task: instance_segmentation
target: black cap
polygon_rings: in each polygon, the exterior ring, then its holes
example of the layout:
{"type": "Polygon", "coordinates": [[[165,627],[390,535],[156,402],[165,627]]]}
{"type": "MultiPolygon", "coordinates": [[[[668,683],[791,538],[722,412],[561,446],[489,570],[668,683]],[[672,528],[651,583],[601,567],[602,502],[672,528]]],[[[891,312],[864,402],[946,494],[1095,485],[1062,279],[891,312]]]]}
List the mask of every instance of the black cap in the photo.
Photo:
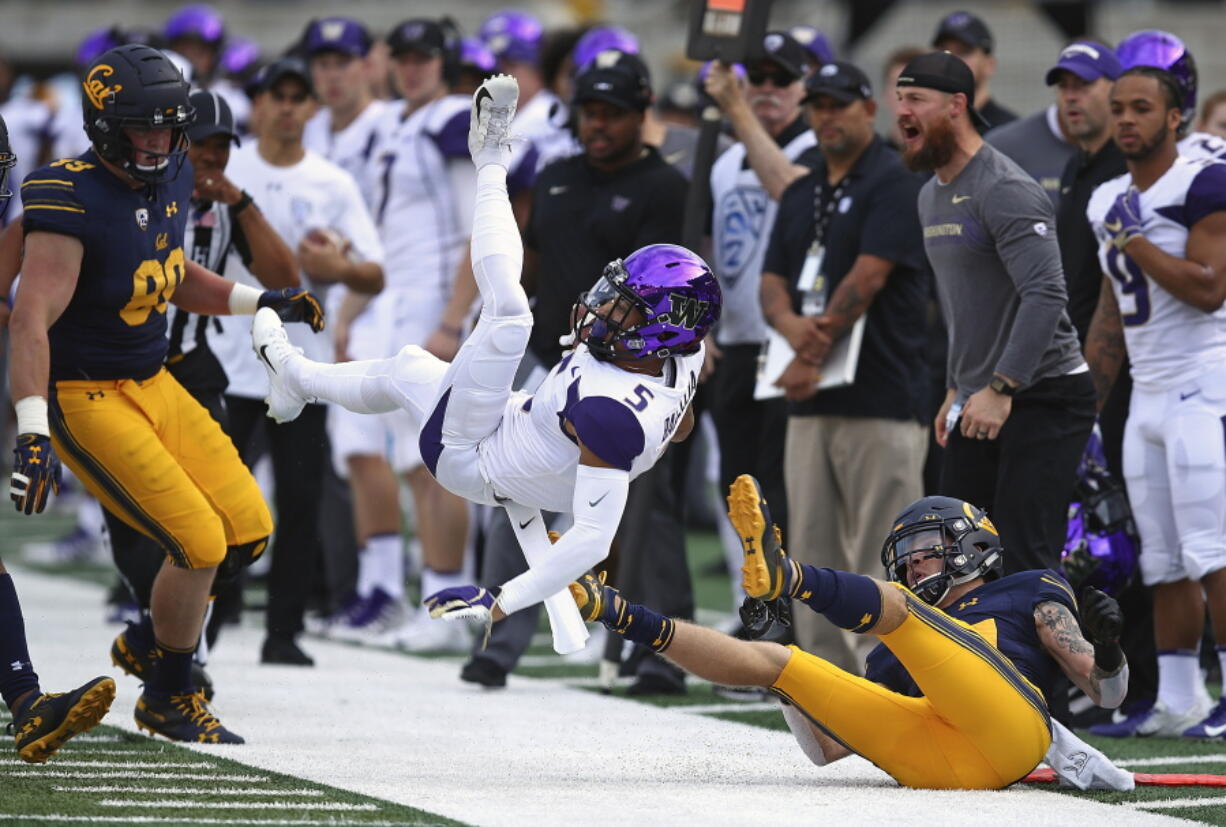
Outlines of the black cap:
{"type": "Polygon", "coordinates": [[[576,106],[586,101],[602,100],[628,110],[643,111],[651,104],[652,92],[645,64],[635,56],[619,52],[606,51],[599,54],[591,66],[580,74],[575,81],[576,86],[573,101],[576,106]],[[608,56],[607,63],[602,66],[601,59],[608,56]]]}
{"type": "Polygon", "coordinates": [[[788,33],[783,31],[770,31],[764,36],[763,43],[764,54],[756,58],[750,58],[746,63],[752,63],[755,59],[772,61],[780,66],[796,77],[801,78],[807,76],[817,63],[817,58],[803,45],[788,33]]]}
{"type": "Polygon", "coordinates": [[[287,77],[293,77],[303,83],[308,94],[314,93],[311,77],[306,65],[300,58],[289,56],[278,59],[268,65],[259,73],[254,82],[254,91],[258,93],[268,91],[283,79],[287,77]]]}
{"type": "Polygon", "coordinates": [[[945,39],[955,39],[969,46],[979,48],[988,53],[993,51],[994,41],[990,30],[980,18],[967,11],[957,11],[948,15],[939,22],[931,44],[934,48],[945,39]]]}
{"type": "Polygon", "coordinates": [[[195,143],[219,134],[229,136],[237,146],[241,144],[232,112],[226,100],[215,92],[200,90],[192,93],[189,98],[190,103],[196,110],[196,119],[185,131],[191,142],[195,143]]]}
{"type": "Polygon", "coordinates": [[[805,81],[805,96],[801,103],[806,103],[819,96],[828,96],[842,103],[851,103],[857,100],[866,100],[872,97],[871,83],[866,75],[855,65],[844,61],[833,61],[825,64],[818,70],[807,77],[805,81]]]}
{"type": "Polygon", "coordinates": [[[434,56],[444,55],[447,50],[452,47],[451,36],[439,21],[422,18],[415,18],[404,21],[393,28],[386,39],[391,55],[396,56],[407,52],[414,51],[434,56]]]}
{"type": "Polygon", "coordinates": [[[988,124],[975,108],[975,82],[973,74],[965,62],[960,58],[948,52],[925,53],[909,61],[898,76],[897,87],[912,86],[932,89],[952,94],[961,93],[965,95],[973,122],[986,128],[988,124]]]}

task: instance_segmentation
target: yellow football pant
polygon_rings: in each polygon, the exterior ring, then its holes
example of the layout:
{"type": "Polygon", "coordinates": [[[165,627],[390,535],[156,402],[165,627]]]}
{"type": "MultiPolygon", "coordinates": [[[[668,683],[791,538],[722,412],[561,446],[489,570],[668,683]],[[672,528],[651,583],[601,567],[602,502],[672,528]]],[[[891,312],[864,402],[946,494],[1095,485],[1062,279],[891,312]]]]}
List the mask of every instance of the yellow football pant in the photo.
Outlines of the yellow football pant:
{"type": "Polygon", "coordinates": [[[272,518],[256,482],[219,424],[164,368],[148,380],[56,381],[49,410],[53,445],[58,454],[97,499],[122,520],[159,543],[177,567],[206,568],[221,564],[229,545],[248,544],[268,537],[272,529],[272,518]]]}
{"type": "Polygon", "coordinates": [[[908,697],[840,669],[797,648],[771,690],[793,703],[818,727],[891,775],[902,785],[917,788],[998,789],[1021,779],[1037,765],[1051,744],[1048,711],[1041,693],[991,644],[965,624],[907,594],[908,617],[894,632],[879,636],[912,676],[925,697],[908,697]]]}

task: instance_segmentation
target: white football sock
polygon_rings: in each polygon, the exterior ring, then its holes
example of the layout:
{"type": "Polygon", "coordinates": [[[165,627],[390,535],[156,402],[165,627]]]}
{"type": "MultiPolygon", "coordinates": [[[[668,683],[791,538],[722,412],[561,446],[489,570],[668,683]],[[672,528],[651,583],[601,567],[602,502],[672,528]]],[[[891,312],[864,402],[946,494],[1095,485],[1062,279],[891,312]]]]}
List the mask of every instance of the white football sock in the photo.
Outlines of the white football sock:
{"type": "Polygon", "coordinates": [[[397,600],[404,597],[404,570],[403,539],[401,534],[389,534],[373,535],[367,539],[365,548],[360,559],[359,576],[359,595],[366,587],[368,595],[376,587],[397,600]]]}
{"type": "Polygon", "coordinates": [[[1207,693],[1199,670],[1198,655],[1194,650],[1162,651],[1157,655],[1159,674],[1158,700],[1169,710],[1175,713],[1184,713],[1191,709],[1207,693]]]}
{"type": "Polygon", "coordinates": [[[473,272],[484,303],[482,314],[489,317],[504,317],[524,315],[530,312],[528,300],[521,284],[523,253],[522,242],[507,193],[506,178],[507,172],[504,167],[492,164],[482,167],[477,174],[477,184],[471,240],[471,257],[473,272]]]}

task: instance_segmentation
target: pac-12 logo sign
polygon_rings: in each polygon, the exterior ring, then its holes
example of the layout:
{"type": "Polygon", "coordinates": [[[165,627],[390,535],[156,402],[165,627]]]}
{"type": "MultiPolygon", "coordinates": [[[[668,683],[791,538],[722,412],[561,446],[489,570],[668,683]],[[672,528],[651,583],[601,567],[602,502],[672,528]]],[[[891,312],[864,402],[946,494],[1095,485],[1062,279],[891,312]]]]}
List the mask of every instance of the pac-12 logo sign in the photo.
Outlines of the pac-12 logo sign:
{"type": "Polygon", "coordinates": [[[670,305],[670,310],[660,318],[660,321],[679,327],[692,330],[703,317],[710,303],[674,293],[669,295],[670,305]]]}
{"type": "Polygon", "coordinates": [[[748,265],[755,261],[759,245],[764,242],[764,224],[770,198],[762,187],[738,187],[725,194],[717,208],[717,221],[719,226],[718,247],[715,253],[718,259],[718,272],[732,284],[741,276],[748,265]]]}
{"type": "Polygon", "coordinates": [[[92,69],[82,84],[86,96],[94,107],[102,111],[105,107],[104,99],[117,93],[123,89],[123,85],[117,84],[109,86],[103,81],[114,73],[113,67],[106,64],[99,64],[92,69]]]}

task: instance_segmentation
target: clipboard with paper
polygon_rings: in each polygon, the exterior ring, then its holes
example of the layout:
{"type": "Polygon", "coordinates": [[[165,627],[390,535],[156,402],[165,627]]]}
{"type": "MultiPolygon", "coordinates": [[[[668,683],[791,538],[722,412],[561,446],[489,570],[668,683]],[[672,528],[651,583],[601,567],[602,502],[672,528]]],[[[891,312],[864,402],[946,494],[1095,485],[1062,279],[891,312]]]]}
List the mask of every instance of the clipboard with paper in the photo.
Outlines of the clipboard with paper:
{"type": "MultiPolygon", "coordinates": [[[[851,385],[854,381],[863,339],[866,316],[862,315],[855,323],[850,331],[834,343],[822,368],[821,379],[817,385],[818,391],[851,385]]],[[[768,329],[759,359],[754,398],[760,400],[783,396],[783,389],[774,385],[796,354],[786,339],[772,327],[768,329]]]]}

